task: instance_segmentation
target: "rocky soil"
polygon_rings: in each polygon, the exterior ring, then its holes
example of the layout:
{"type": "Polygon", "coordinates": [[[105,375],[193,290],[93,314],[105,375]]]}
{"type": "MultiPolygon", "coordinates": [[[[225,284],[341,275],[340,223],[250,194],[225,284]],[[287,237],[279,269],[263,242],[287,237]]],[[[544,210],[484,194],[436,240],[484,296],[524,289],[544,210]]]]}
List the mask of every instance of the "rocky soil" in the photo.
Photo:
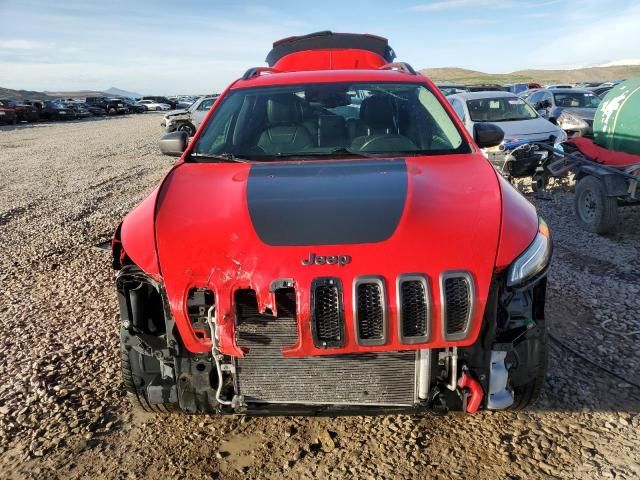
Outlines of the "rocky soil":
{"type": "MultiPolygon", "coordinates": [[[[121,384],[118,357],[118,316],[108,253],[94,246],[108,239],[119,219],[153,188],[173,162],[159,154],[156,142],[162,132],[158,114],[148,114],[124,118],[0,128],[0,406],[0,478],[311,478],[463,478],[467,479],[598,478],[634,479],[640,477],[640,391],[552,342],[546,389],[534,409],[525,413],[484,413],[474,416],[425,417],[263,418],[175,416],[161,417],[132,413],[121,384]]],[[[640,275],[640,208],[625,211],[621,231],[605,238],[577,230],[571,209],[572,193],[561,186],[539,198],[533,197],[556,237],[547,308],[554,335],[569,347],[627,379],[640,384],[640,334],[640,275]]]]}

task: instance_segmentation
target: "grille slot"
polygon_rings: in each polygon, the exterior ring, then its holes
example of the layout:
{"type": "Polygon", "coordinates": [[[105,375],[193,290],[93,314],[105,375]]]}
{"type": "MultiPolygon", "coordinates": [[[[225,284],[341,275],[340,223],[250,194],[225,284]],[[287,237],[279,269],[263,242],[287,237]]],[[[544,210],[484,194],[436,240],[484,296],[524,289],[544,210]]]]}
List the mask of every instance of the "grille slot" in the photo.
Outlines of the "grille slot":
{"type": "Polygon", "coordinates": [[[281,349],[295,344],[297,339],[297,322],[291,318],[270,318],[257,321],[247,321],[237,325],[237,340],[239,346],[249,348],[249,352],[245,357],[237,359],[239,392],[248,402],[263,403],[366,405],[396,405],[411,406],[414,401],[416,378],[416,351],[411,351],[315,356],[296,358],[283,357],[281,349]]]}
{"type": "Polygon", "coordinates": [[[471,275],[467,272],[448,272],[442,275],[440,288],[443,297],[442,301],[443,315],[443,332],[445,340],[458,340],[466,338],[469,328],[473,309],[474,297],[473,281],[471,275]]]}
{"type": "Polygon", "coordinates": [[[403,343],[415,343],[426,342],[430,336],[431,306],[431,299],[429,287],[426,277],[419,275],[403,275],[398,280],[398,300],[399,322],[400,337],[403,343]]]}
{"type": "Polygon", "coordinates": [[[386,306],[386,298],[383,280],[378,277],[362,277],[355,280],[353,289],[354,301],[354,316],[357,338],[358,343],[362,345],[380,345],[386,342],[387,323],[386,306]]]}
{"type": "Polygon", "coordinates": [[[259,316],[259,311],[256,292],[251,289],[238,289],[234,295],[236,316],[240,320],[251,317],[259,316]]]}
{"type": "Polygon", "coordinates": [[[320,278],[314,280],[312,286],[312,312],[311,310],[314,342],[316,346],[321,348],[338,347],[343,345],[344,339],[344,319],[342,290],[340,280],[335,278],[320,278]]]}
{"type": "Polygon", "coordinates": [[[291,287],[275,289],[276,312],[278,317],[296,318],[296,296],[295,289],[291,287]]]}

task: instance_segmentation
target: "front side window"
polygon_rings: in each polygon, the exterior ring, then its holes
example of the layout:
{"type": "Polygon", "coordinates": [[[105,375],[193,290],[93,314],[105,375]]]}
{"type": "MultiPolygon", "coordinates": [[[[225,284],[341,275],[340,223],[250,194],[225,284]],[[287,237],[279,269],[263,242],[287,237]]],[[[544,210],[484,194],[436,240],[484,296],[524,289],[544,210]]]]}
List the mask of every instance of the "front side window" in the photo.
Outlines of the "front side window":
{"type": "Polygon", "coordinates": [[[498,97],[494,98],[489,98],[468,100],[467,105],[471,120],[475,122],[501,122],[527,120],[537,118],[537,113],[522,99],[515,97],[498,97]]]}
{"type": "Polygon", "coordinates": [[[198,110],[204,111],[208,111],[214,103],[215,99],[209,99],[202,101],[198,108],[198,110]]]}
{"type": "Polygon", "coordinates": [[[555,102],[558,107],[587,108],[597,108],[601,100],[602,99],[593,93],[579,92],[564,92],[560,93],[554,93],[555,102]]]}
{"type": "Polygon", "coordinates": [[[461,101],[457,99],[453,99],[451,103],[452,103],[452,107],[460,119],[464,121],[465,119],[465,114],[464,107],[462,101],[461,101]]]}
{"type": "Polygon", "coordinates": [[[343,155],[370,156],[389,154],[421,155],[470,152],[469,146],[441,103],[425,85],[411,83],[384,84],[380,83],[293,85],[233,90],[228,94],[206,125],[192,153],[192,157],[200,157],[228,155],[266,161],[286,157],[317,157],[343,155]]]}

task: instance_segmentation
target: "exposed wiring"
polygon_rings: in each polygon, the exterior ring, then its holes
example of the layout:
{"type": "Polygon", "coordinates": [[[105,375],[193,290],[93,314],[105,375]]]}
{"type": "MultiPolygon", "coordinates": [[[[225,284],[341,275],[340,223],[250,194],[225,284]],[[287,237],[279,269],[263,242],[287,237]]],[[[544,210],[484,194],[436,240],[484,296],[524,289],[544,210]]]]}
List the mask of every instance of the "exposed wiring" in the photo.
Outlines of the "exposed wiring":
{"type": "Polygon", "coordinates": [[[605,326],[612,321],[614,321],[612,319],[608,319],[608,320],[603,321],[600,325],[602,329],[608,333],[609,333],[622,336],[627,336],[636,335],[640,334],[640,330],[631,331],[629,332],[625,332],[609,329],[609,328],[605,326]]]}
{"type": "MultiPolygon", "coordinates": [[[[640,384],[634,382],[625,378],[621,375],[601,365],[595,361],[584,355],[568,345],[558,338],[556,335],[549,331],[548,333],[549,337],[561,347],[569,351],[569,352],[601,370],[618,379],[640,390],[640,384]]],[[[632,394],[635,398],[639,398],[637,396],[632,394]]]]}

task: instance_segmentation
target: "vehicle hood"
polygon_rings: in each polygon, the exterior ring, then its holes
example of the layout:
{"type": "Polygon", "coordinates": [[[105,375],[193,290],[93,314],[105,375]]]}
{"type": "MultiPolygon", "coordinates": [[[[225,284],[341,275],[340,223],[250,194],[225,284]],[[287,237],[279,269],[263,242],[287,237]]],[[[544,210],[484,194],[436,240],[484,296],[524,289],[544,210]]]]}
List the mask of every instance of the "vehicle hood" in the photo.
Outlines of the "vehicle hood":
{"type": "Polygon", "coordinates": [[[525,139],[529,140],[546,139],[551,135],[558,135],[559,128],[544,118],[539,117],[534,119],[509,122],[499,122],[495,123],[505,132],[504,139],[525,139]]]}
{"type": "Polygon", "coordinates": [[[564,108],[558,108],[558,116],[561,112],[565,111],[581,119],[585,120],[589,120],[593,121],[595,114],[597,110],[596,108],[579,108],[568,107],[564,108]]]}
{"type": "Polygon", "coordinates": [[[468,345],[477,339],[495,265],[501,221],[501,192],[495,170],[481,154],[474,154],[383,159],[254,163],[181,163],[167,175],[156,200],[155,235],[160,271],[174,318],[187,347],[192,351],[207,351],[211,344],[194,336],[186,311],[185,300],[190,288],[205,287],[215,291],[220,351],[240,357],[244,353],[235,345],[233,291],[247,287],[256,290],[260,310],[275,309],[271,285],[277,279],[293,279],[297,293],[298,343],[282,351],[284,355],[293,356],[424,348],[449,345],[468,345]],[[397,275],[417,272],[428,275],[434,304],[431,340],[426,344],[406,345],[398,340],[395,301],[388,301],[390,338],[385,346],[362,346],[355,342],[351,295],[354,278],[371,274],[384,278],[388,299],[394,299],[397,275]],[[310,282],[319,277],[334,277],[343,282],[346,332],[345,347],[322,349],[314,347],[310,330],[310,282]],[[439,325],[439,277],[444,271],[468,270],[474,279],[476,301],[469,337],[459,342],[444,342],[439,325]],[[313,253],[318,256],[349,256],[349,264],[302,264],[313,253]]]}
{"type": "Polygon", "coordinates": [[[189,111],[185,109],[181,109],[183,110],[174,110],[164,115],[166,116],[163,117],[167,118],[175,116],[188,115],[189,113],[189,111]]]}

